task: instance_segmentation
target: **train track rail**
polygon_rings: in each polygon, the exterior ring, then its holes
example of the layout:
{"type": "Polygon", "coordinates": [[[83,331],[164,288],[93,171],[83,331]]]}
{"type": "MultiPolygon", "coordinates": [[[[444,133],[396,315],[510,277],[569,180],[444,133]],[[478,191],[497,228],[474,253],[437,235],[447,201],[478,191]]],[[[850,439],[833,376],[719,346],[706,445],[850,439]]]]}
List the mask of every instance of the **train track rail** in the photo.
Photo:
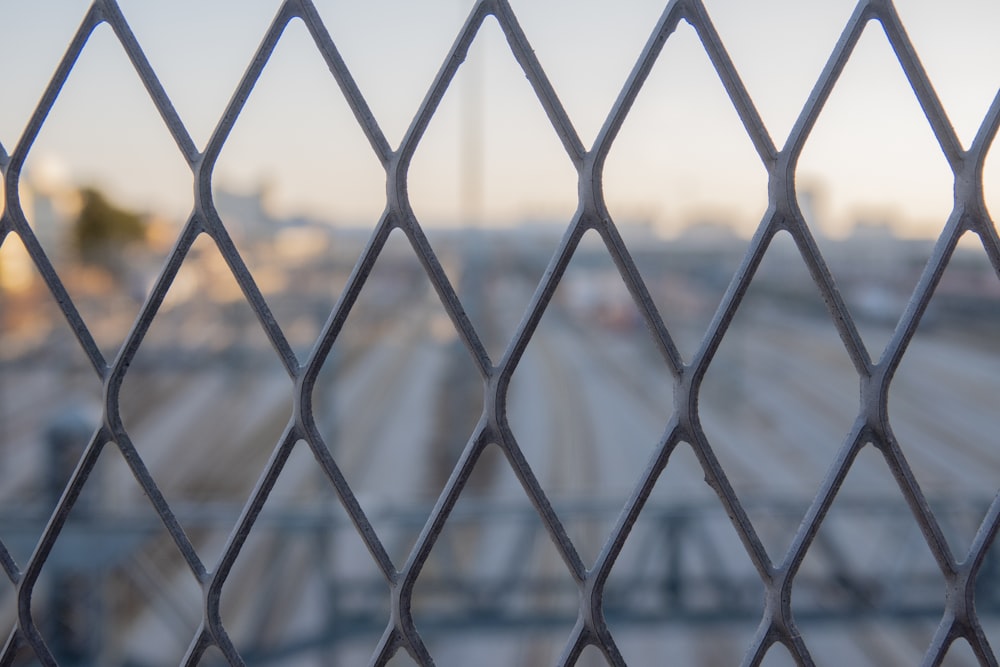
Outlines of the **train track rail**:
{"type": "MultiPolygon", "coordinates": [[[[671,378],[603,332],[583,329],[568,319],[546,316],[516,373],[509,406],[515,435],[581,553],[592,556],[600,547],[669,420],[671,378]],[[583,494],[601,501],[582,510],[570,501],[583,494]]],[[[608,614],[640,665],[665,647],[639,628],[691,625],[683,651],[704,665],[738,660],[744,645],[738,632],[731,641],[703,628],[740,622],[751,629],[761,604],[754,572],[693,459],[675,454],[633,533],[609,583],[608,614]],[[730,613],[663,605],[653,613],[631,598],[654,581],[677,597],[678,580],[629,577],[641,564],[629,559],[647,549],[645,541],[661,538],[657,554],[671,553],[661,542],[672,511],[675,537],[717,552],[728,581],[711,580],[702,570],[680,571],[690,587],[734,593],[744,607],[730,606],[730,613]],[[703,513],[680,520],[685,500],[708,498],[703,513]],[[683,532],[699,524],[703,535],[683,532]]],[[[371,348],[332,374],[339,388],[315,393],[320,429],[384,541],[398,557],[422,526],[440,480],[428,466],[441,442],[434,407],[447,354],[444,343],[428,341],[431,314],[419,303],[415,309],[397,314],[371,348]],[[388,461],[411,461],[387,479],[388,461]],[[423,403],[414,400],[413,382],[425,387],[423,403]],[[399,410],[406,412],[396,425],[387,417],[399,410]],[[413,414],[427,421],[415,434],[413,414]]],[[[295,655],[312,656],[318,664],[348,663],[366,651],[355,639],[384,629],[387,611],[386,586],[377,579],[350,581],[362,568],[345,560],[367,557],[337,547],[353,529],[333,512],[311,514],[297,507],[294,490],[259,520],[260,540],[246,547],[226,591],[230,614],[225,620],[240,648],[262,664],[295,655]],[[323,615],[320,589],[362,601],[354,610],[336,610],[353,634],[339,634],[326,626],[303,630],[302,621],[323,615]],[[277,568],[283,573],[273,586],[260,584],[277,568]],[[255,582],[256,597],[244,591],[240,578],[255,582]],[[268,590],[270,606],[260,611],[259,595],[268,590]],[[290,534],[313,537],[281,545],[290,534]]],[[[829,405],[810,375],[845,373],[823,346],[812,346],[800,330],[790,328],[779,335],[783,353],[775,357],[773,340],[745,339],[741,415],[713,409],[702,414],[710,440],[752,518],[763,516],[790,535],[849,424],[850,410],[829,405]],[[753,501],[753,493],[778,481],[787,501],[782,513],[753,501]],[[745,428],[746,412],[771,415],[773,429],[763,432],[745,428]],[[806,445],[810,429],[829,433],[830,449],[806,445]],[[771,371],[778,361],[788,364],[784,382],[773,383],[771,371]]],[[[463,515],[458,507],[448,524],[471,524],[479,547],[461,546],[487,566],[474,574],[484,588],[467,598],[481,600],[504,590],[520,600],[477,619],[479,630],[493,623],[499,632],[542,628],[529,643],[513,635],[495,654],[518,664],[552,664],[574,619],[575,605],[565,606],[567,570],[549,543],[513,474],[498,474],[475,491],[477,515],[463,515]],[[490,580],[489,572],[509,574],[510,546],[536,543],[541,556],[519,570],[520,580],[490,580]],[[527,512],[521,519],[504,509],[514,497],[527,512]],[[521,522],[536,534],[519,537],[521,522]]],[[[162,483],[176,490],[221,491],[197,443],[178,436],[177,420],[193,419],[205,398],[234,387],[233,380],[209,380],[201,388],[170,374],[146,386],[160,408],[136,407],[127,426],[162,483]],[[191,464],[172,470],[177,459],[191,464]]],[[[820,612],[808,606],[822,601],[829,574],[821,557],[796,579],[797,616],[818,646],[835,646],[845,626],[824,627],[832,618],[871,618],[902,629],[872,632],[856,628],[850,639],[863,664],[903,664],[904,656],[922,655],[926,627],[933,625],[934,604],[905,610],[895,603],[820,612]]],[[[156,547],[163,531],[139,550],[126,575],[146,599],[146,608],[130,621],[137,637],[144,625],[181,639],[201,615],[199,594],[170,548],[156,547]]],[[[935,466],[934,435],[912,445],[915,461],[950,486],[969,465],[979,470],[975,490],[987,487],[993,465],[983,426],[971,425],[973,437],[946,467],[935,466]]],[[[244,443],[287,422],[290,388],[287,376],[241,388],[242,410],[253,404],[253,417],[234,441],[244,443]]],[[[221,446],[211,457],[232,476],[221,493],[240,503],[275,442],[263,437],[258,459],[221,446]]],[[[437,639],[471,627],[456,616],[434,618],[432,604],[416,621],[444,665],[481,653],[481,644],[451,651],[437,639]]],[[[233,525],[234,515],[214,522],[206,504],[189,516],[179,503],[182,524],[201,537],[199,551],[214,553],[233,525]]],[[[847,522],[856,496],[840,497],[812,552],[823,553],[823,542],[860,539],[869,528],[847,522]]],[[[288,463],[281,480],[305,498],[325,488],[324,503],[337,504],[309,456],[288,463]]],[[[910,391],[908,378],[899,377],[898,419],[921,431],[921,414],[933,407],[934,392],[910,391]]],[[[423,589],[458,598],[475,583],[435,579],[447,569],[433,561],[445,551],[442,538],[419,580],[417,603],[423,589]]],[[[930,587],[941,578],[933,572],[915,572],[910,584],[930,587]]],[[[914,359],[914,375],[937,372],[933,357],[914,359]]],[[[962,414],[981,415],[980,395],[962,401],[962,414]]],[[[859,465],[859,488],[879,480],[859,465]]],[[[134,483],[125,483],[120,498],[137,491],[134,483]]],[[[487,632],[481,640],[500,644],[487,632]]]]}

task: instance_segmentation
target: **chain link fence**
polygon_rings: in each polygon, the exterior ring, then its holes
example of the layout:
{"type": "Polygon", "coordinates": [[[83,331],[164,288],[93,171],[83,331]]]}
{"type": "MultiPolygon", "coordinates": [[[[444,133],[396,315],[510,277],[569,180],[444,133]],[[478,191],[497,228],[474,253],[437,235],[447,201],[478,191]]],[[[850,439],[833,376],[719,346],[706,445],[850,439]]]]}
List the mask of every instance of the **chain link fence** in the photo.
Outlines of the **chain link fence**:
{"type": "MultiPolygon", "coordinates": [[[[741,596],[736,604],[756,606],[760,621],[743,658],[743,665],[759,665],[777,642],[801,665],[814,664],[813,652],[796,625],[796,586],[805,555],[818,547],[818,533],[860,451],[873,449],[883,457],[938,566],[942,614],[923,663],[941,665],[956,639],[966,641],[981,665],[998,664],[977,611],[977,583],[1000,524],[1000,496],[991,501],[967,552],[955,553],[908,462],[906,443],[898,441],[889,417],[888,398],[895,374],[963,234],[977,237],[995,272],[1000,272],[1000,240],[984,200],[983,166],[1000,124],[1000,93],[995,99],[968,149],[961,145],[890,0],[860,0],[783,146],[770,137],[701,0],[670,1],[591,148],[582,143],[507,0],[480,0],[473,8],[398,148],[391,147],[311,0],[284,1],[205,147],[196,146],[115,0],[94,1],[16,146],[0,148],[5,197],[0,220],[0,242],[21,241],[103,388],[102,416],[81,451],[66,449],[73,473],[54,481],[57,502],[27,560],[19,563],[0,542],[0,564],[16,595],[16,622],[0,653],[0,664],[78,664],[61,649],[71,641],[43,629],[39,585],[56,545],[74,534],[72,517],[84,513],[98,460],[105,448],[117,448],[203,595],[200,620],[182,663],[192,666],[215,658],[237,666],[253,661],[233,643],[219,604],[238,558],[249,549],[255,527],[269,520],[263,510],[296,444],[304,441],[322,472],[325,487],[339,500],[384,581],[389,612],[369,663],[384,666],[406,654],[419,665],[435,664],[414,614],[414,592],[461,496],[472,488],[476,465],[495,452],[521,484],[576,589],[576,619],[557,664],[572,665],[596,649],[610,666],[626,664],[605,612],[621,602],[605,596],[607,582],[656,485],[680,443],[691,446],[703,474],[727,514],[758,577],[764,597],[741,596]],[[212,183],[218,157],[288,23],[303,22],[385,173],[388,203],[311,351],[300,359],[218,212],[212,183]],[[106,22],[114,31],[191,172],[195,206],[114,358],[106,357],[26,216],[19,194],[25,160],[93,30],[106,22]],[[496,20],[579,177],[579,204],[516,329],[496,359],[469,315],[478,305],[459,294],[414,212],[407,191],[408,172],[419,143],[487,17],[496,20]],[[684,360],[607,206],[601,186],[606,158],[665,43],[682,20],[694,27],[767,173],[768,207],[694,355],[684,360]],[[294,389],[291,414],[216,560],[205,561],[179,517],[189,510],[168,502],[122,418],[123,386],[181,268],[198,241],[208,238],[218,250],[294,389]],[[589,567],[566,527],[567,516],[547,496],[507,419],[510,382],[587,232],[601,239],[673,379],[674,407],[663,414],[665,432],[589,567]],[[315,412],[319,377],[330,364],[349,316],[394,230],[404,234],[459,338],[454,351],[471,359],[480,379],[459,393],[481,394],[482,409],[426,520],[418,523],[416,542],[403,559],[394,559],[348,480],[315,412]],[[954,207],[885,350],[876,355],[867,347],[799,205],[795,184],[798,159],[866,24],[880,23],[954,176],[954,207]],[[769,553],[703,427],[699,406],[702,384],[768,250],[778,235],[789,236],[823,299],[856,375],[861,397],[854,422],[784,554],[769,553]]],[[[0,44],[6,67],[17,67],[17,55],[0,44]]],[[[84,583],[67,577],[54,585],[65,590],[84,583]]],[[[80,426],[65,422],[53,442],[80,426]]],[[[59,615],[58,600],[43,613],[59,615]]],[[[44,358],[21,363],[52,363],[44,358]]]]}

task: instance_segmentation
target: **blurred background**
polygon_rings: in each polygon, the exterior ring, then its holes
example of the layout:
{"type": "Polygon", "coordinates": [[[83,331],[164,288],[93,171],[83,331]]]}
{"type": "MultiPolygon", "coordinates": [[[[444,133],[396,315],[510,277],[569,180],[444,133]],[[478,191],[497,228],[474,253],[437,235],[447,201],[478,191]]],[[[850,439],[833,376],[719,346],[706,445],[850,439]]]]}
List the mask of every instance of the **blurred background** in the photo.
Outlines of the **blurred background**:
{"type": "MultiPolygon", "coordinates": [[[[305,362],[386,206],[384,172],[302,22],[290,22],[223,147],[211,182],[215,207],[301,364],[305,362]]],[[[115,359],[193,207],[192,175],[110,27],[94,31],[26,157],[17,194],[25,218],[108,362],[115,359]]],[[[407,181],[412,208],[494,364],[502,358],[577,208],[577,173],[492,16],[485,22],[416,150],[407,181]]],[[[186,258],[125,377],[120,408],[128,434],[210,571],[292,414],[293,384],[213,240],[202,234],[186,258]]],[[[393,231],[318,378],[313,404],[321,434],[398,569],[402,566],[482,412],[482,381],[407,237],[393,231]]],[[[587,233],[512,378],[507,407],[511,430],[585,563],[591,566],[663,437],[673,410],[673,378],[599,235],[587,233]]],[[[668,40],[608,156],[603,187],[609,210],[685,362],[692,360],[767,208],[767,175],[694,30],[684,22],[668,40]]],[[[699,398],[705,434],[773,561],[779,562],[858,415],[859,378],[791,236],[776,236],[708,370],[699,398]]],[[[870,22],[805,145],[796,180],[799,204],[873,359],[882,355],[954,203],[950,168],[879,24],[870,22]]],[[[306,443],[299,442],[223,590],[223,622],[248,664],[366,665],[389,619],[388,588],[306,443]]],[[[201,622],[200,589],[114,444],[108,445],[43,570],[31,612],[61,665],[162,665],[179,663],[201,622]]],[[[554,665],[575,623],[579,599],[571,577],[500,448],[487,447],[416,584],[413,617],[438,665],[554,665]]],[[[1000,282],[977,237],[968,234],[954,255],[893,381],[888,411],[896,436],[958,560],[963,560],[1000,482],[997,398],[1000,392],[1000,282]]],[[[763,586],[690,445],[676,448],[610,577],[605,603],[610,626],[628,664],[737,665],[760,620],[763,586]]],[[[944,610],[945,581],[883,457],[870,445],[858,457],[796,579],[792,607],[818,664],[910,665],[919,663],[944,610]]],[[[16,232],[0,242],[0,540],[22,569],[101,415],[102,385],[16,232]]],[[[240,3],[119,1],[122,11],[198,149],[204,149],[280,3],[275,0],[240,3]]],[[[315,2],[324,22],[391,146],[398,147],[471,9],[469,0],[315,2]]],[[[585,147],[591,146],[664,8],[663,0],[510,2],[585,147]]],[[[782,147],[854,7],[852,0],[818,2],[705,0],[709,14],[775,143],[782,147]]],[[[969,147],[1000,86],[1000,5],[982,0],[937,4],[900,0],[895,5],[963,146],[969,147]]],[[[1,1],[0,144],[11,155],[89,5],[63,0],[57,6],[1,1]]],[[[992,547],[981,575],[978,606],[993,646],[1000,645],[1000,551],[992,547]]],[[[1000,210],[1000,159],[995,148],[986,159],[984,186],[992,217],[1000,210]]],[[[9,633],[17,618],[14,585],[0,585],[0,632],[9,633]]],[[[970,648],[959,640],[944,664],[976,665],[970,648]]],[[[577,664],[594,667],[607,661],[591,647],[577,664]]],[[[764,664],[793,664],[777,645],[764,664]]],[[[416,664],[402,651],[389,664],[416,664]]]]}

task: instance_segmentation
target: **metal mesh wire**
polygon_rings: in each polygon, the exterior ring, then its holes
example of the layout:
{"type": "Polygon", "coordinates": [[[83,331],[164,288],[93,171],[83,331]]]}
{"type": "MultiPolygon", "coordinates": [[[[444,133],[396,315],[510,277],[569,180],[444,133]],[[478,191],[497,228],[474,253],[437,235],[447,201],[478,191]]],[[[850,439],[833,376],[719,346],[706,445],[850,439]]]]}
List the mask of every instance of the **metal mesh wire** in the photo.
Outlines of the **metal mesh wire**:
{"type": "Polygon", "coordinates": [[[982,165],[1000,124],[1000,94],[995,98],[969,149],[961,146],[890,0],[860,0],[783,147],[775,146],[700,0],[674,0],[668,4],[591,149],[583,145],[506,0],[481,0],[474,7],[398,148],[391,148],[311,0],[287,0],[280,9],[205,148],[197,148],[115,1],[95,0],[12,153],[0,148],[6,197],[0,222],[0,241],[16,234],[27,250],[104,387],[103,416],[28,562],[18,564],[0,543],[0,564],[17,591],[18,622],[0,653],[0,664],[11,664],[19,651],[29,650],[45,665],[57,664],[30,612],[37,581],[104,447],[118,448],[204,593],[203,616],[183,663],[198,664],[208,651],[220,653],[231,665],[245,664],[220,615],[220,599],[231,572],[296,442],[306,441],[390,588],[392,615],[372,657],[373,664],[385,665],[401,649],[420,664],[434,664],[411,612],[414,587],[477,462],[488,447],[498,447],[525,490],[579,591],[579,615],[559,662],[572,666],[591,645],[612,665],[626,664],[605,619],[604,587],[631,530],[678,443],[689,443],[741,540],[765,590],[759,627],[744,657],[744,665],[760,664],[769,648],[780,641],[799,664],[813,664],[810,649],[798,631],[792,602],[797,573],[861,448],[872,446],[884,457],[941,571],[944,611],[924,664],[940,664],[955,639],[964,638],[982,665],[998,664],[976,612],[975,581],[1000,524],[1000,497],[993,500],[968,553],[954,554],[914,475],[888,417],[888,395],[896,371],[963,233],[977,235],[995,271],[1000,272],[1000,239],[985,206],[982,165]],[[212,186],[215,163],[287,24],[298,17],[304,23],[385,172],[389,202],[336,305],[304,363],[298,359],[216,209],[212,186]],[[112,27],[191,171],[195,193],[194,208],[118,354],[110,361],[104,356],[28,222],[19,199],[19,183],[27,155],[91,33],[103,22],[112,27]],[[501,359],[492,359],[412,210],[406,187],[411,158],[485,19],[494,16],[579,176],[579,206],[501,359]],[[151,474],[121,419],[120,397],[124,379],[194,242],[206,236],[216,245],[295,387],[294,411],[216,563],[204,563],[151,474]],[[483,413],[405,562],[393,562],[317,426],[312,407],[317,379],[392,231],[404,232],[482,378],[483,413]],[[601,183],[606,156],[667,40],[682,20],[695,29],[768,175],[768,207],[702,341],[690,361],[683,360],[606,205],[601,183]],[[587,567],[523,453],[506,419],[509,383],[584,234],[592,230],[601,237],[673,376],[676,400],[662,441],[637,482],[592,568],[587,567]],[[882,354],[875,360],[865,345],[798,203],[794,184],[799,156],[864,27],[871,21],[880,23],[954,175],[954,206],[909,303],[882,354]],[[791,236],[827,307],[859,380],[861,399],[857,417],[782,559],[772,561],[703,430],[698,406],[701,384],[770,244],[780,231],[791,236]]]}

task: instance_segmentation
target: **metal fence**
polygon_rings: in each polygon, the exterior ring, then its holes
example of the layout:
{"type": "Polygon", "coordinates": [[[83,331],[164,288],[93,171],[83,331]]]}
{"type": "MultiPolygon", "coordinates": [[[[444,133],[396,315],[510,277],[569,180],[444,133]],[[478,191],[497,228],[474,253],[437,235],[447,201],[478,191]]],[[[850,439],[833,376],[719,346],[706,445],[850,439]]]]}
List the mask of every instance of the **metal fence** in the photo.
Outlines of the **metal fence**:
{"type": "MultiPolygon", "coordinates": [[[[799,569],[860,450],[871,446],[885,459],[939,567],[944,613],[925,656],[925,665],[941,664],[955,639],[965,639],[982,665],[998,664],[976,611],[976,582],[1000,523],[1000,496],[992,501],[968,553],[954,553],[893,432],[887,406],[894,375],[963,233],[976,234],[995,271],[1000,272],[1000,239],[984,204],[983,165],[1000,123],[999,93],[968,150],[958,140],[890,0],[860,0],[783,146],[777,146],[764,125],[701,0],[670,1],[591,148],[583,146],[507,0],[481,0],[474,7],[398,148],[390,146],[311,0],[284,1],[206,146],[197,148],[115,0],[95,0],[12,152],[0,146],[0,163],[5,185],[0,243],[16,234],[27,250],[104,388],[103,414],[28,561],[19,564],[0,543],[0,562],[17,595],[17,623],[0,652],[0,665],[10,665],[27,652],[48,666],[58,662],[32,614],[38,580],[105,447],[118,448],[204,593],[202,619],[183,664],[199,664],[211,648],[235,666],[245,661],[230,638],[219,609],[222,592],[295,443],[306,441],[388,586],[391,615],[370,661],[384,666],[402,649],[421,665],[434,664],[412,614],[413,590],[476,465],[488,448],[498,448],[519,480],[578,590],[578,617],[558,664],[574,665],[591,645],[612,665],[626,664],[606,619],[606,585],[615,563],[678,443],[689,443],[755,568],[765,594],[759,605],[760,622],[742,663],[759,665],[775,642],[783,644],[799,664],[813,664],[810,649],[797,628],[794,595],[799,569]],[[306,361],[300,362],[217,211],[212,185],[217,158],[286,26],[295,18],[303,21],[384,170],[389,202],[306,361]],[[196,195],[194,208],[118,354],[106,359],[26,218],[18,192],[26,158],[89,36],[103,22],[112,27],[189,167],[196,195]],[[580,178],[578,208],[532,297],[527,311],[499,360],[491,357],[426,236],[407,195],[407,176],[415,151],[485,19],[494,16],[580,178]],[[219,249],[295,388],[294,411],[216,563],[204,562],[150,473],[121,418],[122,383],[193,244],[207,236],[219,249]],[[683,360],[606,205],[601,182],[607,154],[664,45],[682,20],[694,27],[768,175],[768,207],[695,355],[683,360]],[[393,229],[404,232],[482,378],[483,412],[410,552],[403,563],[393,561],[319,430],[313,408],[316,381],[393,229]],[[593,566],[588,568],[529,464],[508,423],[508,389],[512,377],[585,233],[595,231],[604,243],[672,374],[676,400],[662,439],[623,507],[593,566]],[[865,25],[880,23],[954,175],[954,207],[888,345],[877,359],[867,349],[796,199],[795,178],[799,156],[865,25]],[[860,401],[856,419],[785,554],[773,561],[702,428],[699,399],[702,382],[773,238],[781,231],[791,236],[824,300],[859,380],[860,401]]],[[[16,67],[16,56],[0,48],[7,67],[16,67]]]]}

